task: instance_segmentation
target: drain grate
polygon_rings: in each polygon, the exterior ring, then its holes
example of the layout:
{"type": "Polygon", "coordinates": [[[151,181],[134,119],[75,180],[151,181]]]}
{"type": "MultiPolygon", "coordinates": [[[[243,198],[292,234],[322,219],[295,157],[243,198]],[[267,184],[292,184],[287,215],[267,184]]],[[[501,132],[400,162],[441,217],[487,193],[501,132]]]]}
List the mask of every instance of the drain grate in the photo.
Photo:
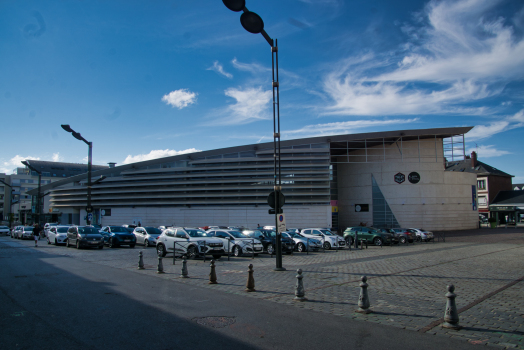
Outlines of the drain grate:
{"type": "Polygon", "coordinates": [[[226,327],[235,323],[235,317],[221,316],[217,316],[213,317],[200,317],[194,318],[192,319],[198,323],[198,324],[215,328],[222,328],[226,327]]]}

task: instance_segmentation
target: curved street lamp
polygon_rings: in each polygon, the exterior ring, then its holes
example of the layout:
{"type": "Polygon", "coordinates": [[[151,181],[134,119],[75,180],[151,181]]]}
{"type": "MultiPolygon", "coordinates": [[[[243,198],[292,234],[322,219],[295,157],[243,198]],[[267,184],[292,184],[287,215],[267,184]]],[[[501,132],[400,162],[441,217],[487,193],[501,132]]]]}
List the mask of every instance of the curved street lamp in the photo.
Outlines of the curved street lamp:
{"type": "MultiPolygon", "coordinates": [[[[281,177],[280,125],[279,102],[279,86],[278,63],[278,48],[277,39],[273,40],[264,30],[264,23],[261,17],[257,14],[248,10],[245,5],[245,0],[222,0],[225,6],[232,11],[237,12],[243,11],[240,17],[241,24],[245,30],[251,33],[256,34],[260,33],[264,37],[271,47],[272,57],[272,77],[273,99],[273,125],[274,147],[274,193],[281,193],[282,186],[281,177]]],[[[282,249],[281,234],[278,228],[278,214],[282,213],[278,200],[280,196],[275,194],[274,212],[275,210],[275,227],[277,232],[276,243],[276,271],[285,271],[286,269],[282,267],[282,249]]]]}
{"type": "MultiPolygon", "coordinates": [[[[65,131],[70,133],[78,140],[85,142],[88,146],[88,170],[87,193],[87,200],[86,211],[88,214],[93,212],[93,209],[91,205],[91,190],[92,182],[91,184],[92,164],[92,142],[87,141],[86,139],[81,136],[81,134],[75,131],[67,124],[62,124],[61,126],[65,131]]],[[[87,215],[86,223],[89,225],[91,224],[91,220],[89,220],[89,215],[87,215]]]]}

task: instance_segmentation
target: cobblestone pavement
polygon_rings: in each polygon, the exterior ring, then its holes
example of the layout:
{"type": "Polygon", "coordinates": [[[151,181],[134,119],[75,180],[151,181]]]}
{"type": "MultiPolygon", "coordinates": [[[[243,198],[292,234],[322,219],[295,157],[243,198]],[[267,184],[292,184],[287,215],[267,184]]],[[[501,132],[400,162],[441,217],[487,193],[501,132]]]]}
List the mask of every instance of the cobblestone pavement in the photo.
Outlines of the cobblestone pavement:
{"type": "MultiPolygon", "coordinates": [[[[298,253],[283,256],[283,265],[288,271],[274,272],[275,259],[265,254],[256,257],[222,258],[216,262],[217,284],[209,284],[210,260],[193,260],[186,262],[190,278],[180,278],[182,261],[177,259],[174,265],[170,256],[163,259],[164,274],[157,274],[158,259],[154,248],[132,248],[82,250],[48,245],[41,241],[37,251],[80,259],[94,263],[133,271],[179,282],[276,303],[282,303],[364,321],[385,324],[420,332],[428,332],[437,336],[456,337],[474,344],[482,344],[504,348],[524,349],[524,228],[514,228],[509,231],[504,229],[484,229],[446,233],[446,242],[422,243],[399,246],[371,247],[363,250],[322,251],[308,254],[298,253]],[[456,301],[459,311],[461,330],[450,330],[441,327],[446,301],[447,284],[455,285],[456,301]],[[368,291],[373,313],[367,314],[356,313],[360,279],[365,274],[368,278],[368,291]],[[296,281],[296,271],[299,267],[303,272],[307,302],[293,301],[296,281]],[[256,292],[245,293],[248,264],[253,264],[256,292]],[[137,270],[139,250],[143,252],[145,270],[137,270]]],[[[0,262],[3,249],[20,249],[21,253],[36,252],[33,241],[21,241],[0,237],[0,262]]]]}

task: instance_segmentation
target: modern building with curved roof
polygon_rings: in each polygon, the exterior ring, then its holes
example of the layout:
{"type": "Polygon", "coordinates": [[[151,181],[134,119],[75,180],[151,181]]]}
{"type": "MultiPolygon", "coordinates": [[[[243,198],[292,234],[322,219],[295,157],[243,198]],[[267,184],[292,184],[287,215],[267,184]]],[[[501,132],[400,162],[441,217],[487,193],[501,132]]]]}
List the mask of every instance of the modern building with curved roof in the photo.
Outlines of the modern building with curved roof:
{"type": "MultiPolygon", "coordinates": [[[[478,222],[475,193],[476,178],[474,174],[445,172],[445,159],[464,159],[464,136],[472,127],[445,128],[395,131],[323,136],[281,141],[281,165],[282,191],[287,201],[283,207],[288,227],[331,227],[339,230],[362,223],[379,227],[422,227],[435,230],[475,228],[478,222]]],[[[274,216],[268,214],[267,198],[274,185],[274,167],[273,142],[190,153],[117,166],[93,172],[93,181],[99,180],[92,188],[92,205],[94,209],[94,222],[102,224],[124,224],[139,223],[150,226],[167,225],[190,226],[219,225],[251,227],[274,224],[274,216]]],[[[44,186],[41,191],[50,191],[50,206],[62,213],[62,223],[84,223],[86,213],[87,173],[59,180],[44,186]]]]}

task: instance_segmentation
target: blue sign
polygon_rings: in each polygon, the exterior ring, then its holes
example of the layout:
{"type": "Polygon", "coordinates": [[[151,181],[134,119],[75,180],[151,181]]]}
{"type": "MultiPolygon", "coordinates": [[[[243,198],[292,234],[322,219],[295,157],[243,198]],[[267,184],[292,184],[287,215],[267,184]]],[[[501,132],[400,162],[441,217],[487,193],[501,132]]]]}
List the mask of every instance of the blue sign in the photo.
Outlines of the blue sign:
{"type": "Polygon", "coordinates": [[[472,206],[473,206],[472,210],[475,211],[477,210],[477,200],[476,185],[472,185],[472,206]]]}

